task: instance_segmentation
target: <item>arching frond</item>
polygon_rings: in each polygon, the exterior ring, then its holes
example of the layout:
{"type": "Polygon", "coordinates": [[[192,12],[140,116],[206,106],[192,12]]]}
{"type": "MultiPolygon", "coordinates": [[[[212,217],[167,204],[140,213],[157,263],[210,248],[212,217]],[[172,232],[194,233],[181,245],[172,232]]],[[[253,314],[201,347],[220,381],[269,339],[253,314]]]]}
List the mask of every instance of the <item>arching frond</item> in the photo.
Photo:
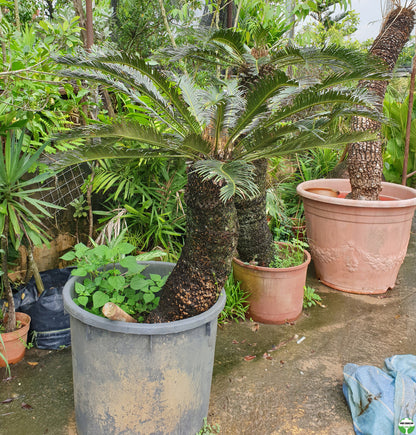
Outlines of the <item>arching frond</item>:
{"type": "Polygon", "coordinates": [[[181,96],[177,84],[168,79],[165,75],[161,73],[144,61],[135,57],[131,57],[124,54],[102,57],[93,57],[83,58],[68,56],[64,56],[57,58],[57,62],[71,66],[76,66],[103,72],[104,73],[113,74],[116,79],[119,74],[123,78],[123,73],[127,76],[127,70],[119,69],[119,65],[123,65],[129,67],[135,74],[139,73],[149,78],[151,82],[167,100],[179,113],[187,124],[187,127],[196,133],[200,132],[200,127],[198,123],[191,114],[181,96]],[[117,65],[114,68],[113,64],[117,65]]]}
{"type": "Polygon", "coordinates": [[[104,74],[99,71],[75,70],[65,70],[60,73],[67,77],[97,82],[109,86],[125,94],[135,103],[146,108],[148,115],[160,121],[180,134],[185,135],[188,130],[184,122],[180,122],[181,119],[174,115],[173,109],[169,101],[163,98],[154,86],[150,86],[150,80],[146,78],[149,84],[135,83],[123,74],[116,78],[114,76],[104,74]],[[147,101],[143,96],[147,97],[147,101]]]}
{"type": "Polygon", "coordinates": [[[329,105],[340,104],[345,104],[351,107],[356,106],[371,107],[373,100],[371,95],[365,93],[348,90],[343,91],[335,89],[328,89],[323,92],[318,92],[313,88],[304,91],[298,94],[289,105],[281,107],[272,114],[267,121],[262,124],[262,128],[267,128],[284,121],[290,121],[292,116],[297,114],[301,114],[307,110],[314,107],[324,106],[329,107],[329,105]]]}
{"type": "Polygon", "coordinates": [[[268,116],[268,101],[280,92],[286,87],[291,86],[297,86],[296,82],[292,81],[283,71],[276,71],[273,76],[261,79],[254,90],[253,88],[247,95],[246,100],[246,106],[244,111],[241,115],[236,126],[231,133],[228,142],[230,145],[241,133],[241,132],[259,116],[268,116]]]}
{"type": "Polygon", "coordinates": [[[243,198],[255,196],[259,192],[257,187],[253,180],[254,175],[253,173],[254,169],[253,165],[241,160],[236,160],[229,162],[224,162],[217,160],[202,160],[194,163],[194,170],[201,176],[203,180],[214,180],[218,185],[222,185],[220,192],[220,199],[225,202],[229,200],[235,195],[237,195],[243,198]]]}
{"type": "Polygon", "coordinates": [[[276,51],[270,50],[271,62],[277,68],[284,68],[296,65],[298,66],[307,64],[312,65],[323,65],[338,71],[356,71],[361,73],[361,79],[365,79],[366,75],[372,74],[375,79],[384,79],[388,78],[389,74],[385,65],[380,60],[366,53],[359,52],[358,50],[333,45],[321,48],[308,47],[304,48],[289,46],[280,49],[276,51]]]}

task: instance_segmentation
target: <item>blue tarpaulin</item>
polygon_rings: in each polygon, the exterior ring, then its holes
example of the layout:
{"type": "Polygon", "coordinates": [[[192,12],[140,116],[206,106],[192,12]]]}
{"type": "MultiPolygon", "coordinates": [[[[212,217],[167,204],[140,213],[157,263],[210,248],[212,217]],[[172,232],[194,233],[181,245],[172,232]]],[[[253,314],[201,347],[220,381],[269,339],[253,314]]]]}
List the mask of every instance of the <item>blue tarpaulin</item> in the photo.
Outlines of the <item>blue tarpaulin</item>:
{"type": "Polygon", "coordinates": [[[409,418],[416,422],[416,355],[396,355],[385,360],[383,369],[372,366],[359,366],[355,364],[347,364],[344,368],[344,378],[343,391],[350,409],[354,425],[354,429],[357,435],[400,435],[399,422],[405,418],[409,418]]]}

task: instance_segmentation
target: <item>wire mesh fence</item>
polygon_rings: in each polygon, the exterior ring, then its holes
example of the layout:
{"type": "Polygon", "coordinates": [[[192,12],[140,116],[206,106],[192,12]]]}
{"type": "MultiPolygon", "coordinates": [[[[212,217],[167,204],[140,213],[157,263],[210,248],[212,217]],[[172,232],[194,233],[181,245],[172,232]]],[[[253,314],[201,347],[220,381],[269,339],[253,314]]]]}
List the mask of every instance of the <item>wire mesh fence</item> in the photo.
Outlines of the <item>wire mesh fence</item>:
{"type": "MultiPolygon", "coordinates": [[[[75,165],[65,169],[49,179],[40,186],[38,187],[49,188],[49,190],[41,192],[41,200],[63,207],[67,209],[71,202],[78,198],[82,193],[81,188],[89,174],[88,170],[85,165],[75,165]]],[[[50,213],[55,217],[64,211],[59,209],[49,209],[50,213]]]]}

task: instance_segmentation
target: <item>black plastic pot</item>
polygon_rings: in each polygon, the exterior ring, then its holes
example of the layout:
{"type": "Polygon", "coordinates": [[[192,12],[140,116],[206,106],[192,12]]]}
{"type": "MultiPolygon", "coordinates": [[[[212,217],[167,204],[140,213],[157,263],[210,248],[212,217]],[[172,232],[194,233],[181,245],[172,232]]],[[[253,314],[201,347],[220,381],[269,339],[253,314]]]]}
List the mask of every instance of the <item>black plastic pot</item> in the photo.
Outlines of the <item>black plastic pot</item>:
{"type": "MultiPolygon", "coordinates": [[[[206,312],[192,318],[164,324],[136,324],[113,321],[88,313],[73,302],[75,282],[83,279],[75,276],[68,281],[63,292],[65,308],[71,316],[71,326],[74,392],[76,423],[79,435],[120,434],[194,434],[199,431],[208,412],[218,316],[224,306],[226,297],[223,291],[215,305],[206,312]]],[[[173,269],[174,263],[145,262],[148,266],[143,273],[165,275],[173,269]]]]}

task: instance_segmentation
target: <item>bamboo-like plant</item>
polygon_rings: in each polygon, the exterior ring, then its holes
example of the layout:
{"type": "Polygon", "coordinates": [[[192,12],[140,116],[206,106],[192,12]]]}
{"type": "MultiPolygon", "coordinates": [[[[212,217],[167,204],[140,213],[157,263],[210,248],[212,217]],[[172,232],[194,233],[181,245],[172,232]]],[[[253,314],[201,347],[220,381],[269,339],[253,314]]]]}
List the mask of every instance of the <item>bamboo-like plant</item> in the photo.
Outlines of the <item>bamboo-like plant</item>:
{"type": "MultiPolygon", "coordinates": [[[[380,78],[380,74],[372,62],[354,52],[331,49],[314,50],[315,56],[334,66],[334,72],[321,81],[301,81],[290,78],[283,70],[288,65],[307,62],[313,55],[312,49],[305,51],[289,48],[276,54],[276,65],[282,66],[271,74],[258,80],[254,88],[243,90],[236,79],[213,79],[211,86],[201,89],[186,74],[177,77],[161,71],[142,60],[121,54],[107,57],[60,57],[58,62],[77,68],[63,72],[67,77],[97,81],[125,94],[144,109],[153,122],[144,126],[129,120],[108,125],[95,125],[65,133],[60,137],[66,140],[78,138],[101,138],[101,142],[93,141],[63,156],[62,164],[73,164],[97,159],[114,158],[118,159],[143,157],[180,156],[189,159],[188,180],[185,196],[187,215],[185,244],[176,266],[164,287],[159,306],[149,317],[148,322],[170,321],[193,316],[206,310],[215,303],[219,291],[229,274],[238,236],[238,226],[233,197],[254,197],[259,191],[253,180],[254,167],[250,162],[263,158],[308,150],[314,147],[343,145],[364,136],[363,133],[342,133],[330,128],[338,119],[358,115],[373,118],[372,97],[364,92],[342,86],[347,82],[363,78],[380,78]]],[[[238,35],[232,37],[240,44],[238,35]]]]}

